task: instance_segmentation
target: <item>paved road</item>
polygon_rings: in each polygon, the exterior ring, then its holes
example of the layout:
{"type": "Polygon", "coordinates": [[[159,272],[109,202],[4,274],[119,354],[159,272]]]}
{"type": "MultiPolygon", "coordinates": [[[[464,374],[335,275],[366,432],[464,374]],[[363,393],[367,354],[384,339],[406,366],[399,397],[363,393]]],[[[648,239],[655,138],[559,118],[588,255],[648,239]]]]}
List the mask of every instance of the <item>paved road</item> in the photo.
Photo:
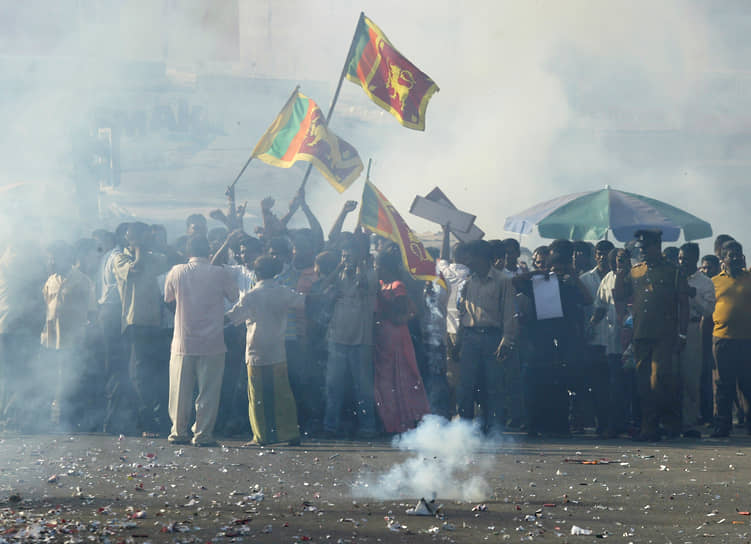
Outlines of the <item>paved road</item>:
{"type": "MultiPolygon", "coordinates": [[[[404,513],[419,497],[393,497],[386,500],[353,496],[352,484],[368,476],[382,474],[416,454],[392,448],[389,442],[310,442],[298,447],[243,447],[241,442],[229,441],[214,449],[170,445],[164,440],[63,434],[36,436],[0,435],[0,542],[35,539],[62,542],[302,542],[517,542],[524,541],[591,542],[603,537],[618,542],[748,542],[751,538],[751,516],[739,513],[751,511],[751,441],[743,435],[726,440],[685,441],[639,444],[627,441],[600,441],[585,436],[563,441],[526,441],[508,434],[501,441],[465,457],[461,464],[488,484],[486,498],[464,501],[436,497],[442,507],[437,517],[415,517],[404,513]],[[573,525],[593,533],[588,536],[571,535],[573,525]]],[[[416,460],[426,466],[440,462],[439,455],[416,460]]]]}

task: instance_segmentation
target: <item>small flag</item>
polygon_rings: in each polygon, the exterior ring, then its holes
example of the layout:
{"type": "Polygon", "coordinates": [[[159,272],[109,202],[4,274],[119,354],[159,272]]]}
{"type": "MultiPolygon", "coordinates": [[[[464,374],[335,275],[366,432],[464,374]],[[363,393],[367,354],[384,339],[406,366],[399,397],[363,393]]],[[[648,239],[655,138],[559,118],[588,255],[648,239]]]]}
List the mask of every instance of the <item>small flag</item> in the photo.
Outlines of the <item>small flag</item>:
{"type": "Polygon", "coordinates": [[[366,229],[395,243],[399,246],[402,257],[403,264],[413,278],[428,281],[438,281],[446,286],[436,269],[436,264],[419,239],[404,221],[400,215],[382,193],[375,186],[372,182],[366,180],[361,205],[359,223],[366,229]]]}
{"type": "Polygon", "coordinates": [[[346,77],[351,81],[362,86],[363,90],[375,103],[395,116],[402,125],[417,130],[425,130],[425,113],[428,103],[434,92],[440,90],[431,78],[421,71],[398,51],[378,27],[366,15],[361,14],[346,65],[346,77]]]}
{"type": "Polygon", "coordinates": [[[311,162],[338,192],[343,192],[354,182],[363,170],[363,164],[355,148],[340,138],[327,128],[325,117],[316,103],[296,89],[282,110],[266,132],[261,138],[253,152],[253,157],[273,166],[288,168],[299,160],[311,162]]]}

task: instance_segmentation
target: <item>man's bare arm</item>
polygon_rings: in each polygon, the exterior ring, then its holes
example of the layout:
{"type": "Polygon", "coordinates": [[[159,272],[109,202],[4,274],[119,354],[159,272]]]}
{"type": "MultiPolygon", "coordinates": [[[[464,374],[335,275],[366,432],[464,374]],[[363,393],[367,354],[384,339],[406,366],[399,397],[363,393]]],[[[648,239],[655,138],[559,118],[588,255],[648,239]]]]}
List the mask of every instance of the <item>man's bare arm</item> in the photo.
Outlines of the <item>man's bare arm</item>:
{"type": "Polygon", "coordinates": [[[236,230],[229,233],[228,234],[224,242],[211,258],[210,264],[215,265],[218,261],[223,260],[226,254],[232,243],[239,239],[244,233],[240,230],[236,230]]]}
{"type": "Polygon", "coordinates": [[[319,222],[306,202],[304,190],[302,187],[298,193],[300,202],[300,207],[305,215],[316,243],[316,248],[322,248],[324,243],[323,231],[319,222]]]}
{"type": "Polygon", "coordinates": [[[447,224],[442,226],[443,232],[442,247],[441,245],[440,259],[444,260],[449,261],[451,256],[450,247],[450,226],[447,222],[447,224]]]}
{"type": "Polygon", "coordinates": [[[348,214],[355,210],[357,206],[357,201],[350,200],[345,203],[340,213],[331,229],[329,233],[329,241],[336,240],[342,232],[343,224],[348,214]]]}

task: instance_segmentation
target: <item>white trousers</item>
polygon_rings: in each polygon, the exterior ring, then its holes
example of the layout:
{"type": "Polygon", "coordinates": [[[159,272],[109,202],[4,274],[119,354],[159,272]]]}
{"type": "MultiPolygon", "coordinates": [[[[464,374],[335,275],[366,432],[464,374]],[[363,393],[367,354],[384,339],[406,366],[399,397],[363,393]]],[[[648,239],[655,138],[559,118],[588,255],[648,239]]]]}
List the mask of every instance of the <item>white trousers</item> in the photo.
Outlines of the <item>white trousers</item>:
{"type": "Polygon", "coordinates": [[[197,382],[198,392],[195,402],[196,419],[191,430],[193,435],[192,444],[213,443],[213,431],[218,412],[225,361],[225,354],[207,355],[182,355],[172,353],[170,360],[169,371],[170,377],[169,400],[169,413],[172,423],[169,441],[187,441],[189,421],[194,390],[197,382]]]}
{"type": "Polygon", "coordinates": [[[681,396],[682,402],[682,423],[684,430],[692,429],[699,421],[701,414],[701,378],[703,358],[701,328],[699,322],[690,322],[687,331],[687,337],[685,349],[680,354],[681,396]]]}

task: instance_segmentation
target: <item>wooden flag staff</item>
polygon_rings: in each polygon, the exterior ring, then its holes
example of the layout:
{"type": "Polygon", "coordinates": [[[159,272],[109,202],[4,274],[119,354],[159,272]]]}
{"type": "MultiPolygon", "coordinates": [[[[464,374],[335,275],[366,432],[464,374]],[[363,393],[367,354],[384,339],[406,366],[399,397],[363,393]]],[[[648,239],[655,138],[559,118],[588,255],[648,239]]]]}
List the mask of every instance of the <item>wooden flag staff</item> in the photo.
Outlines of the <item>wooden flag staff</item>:
{"type": "MultiPolygon", "coordinates": [[[[334,109],[337,103],[343,81],[345,77],[350,59],[353,53],[355,45],[355,40],[360,23],[364,17],[364,12],[361,12],[353,36],[348,53],[339,78],[333,98],[326,116],[326,125],[328,126],[332,117],[334,109]]],[[[303,178],[301,185],[301,189],[304,189],[313,166],[312,163],[309,163],[303,178]]]]}

